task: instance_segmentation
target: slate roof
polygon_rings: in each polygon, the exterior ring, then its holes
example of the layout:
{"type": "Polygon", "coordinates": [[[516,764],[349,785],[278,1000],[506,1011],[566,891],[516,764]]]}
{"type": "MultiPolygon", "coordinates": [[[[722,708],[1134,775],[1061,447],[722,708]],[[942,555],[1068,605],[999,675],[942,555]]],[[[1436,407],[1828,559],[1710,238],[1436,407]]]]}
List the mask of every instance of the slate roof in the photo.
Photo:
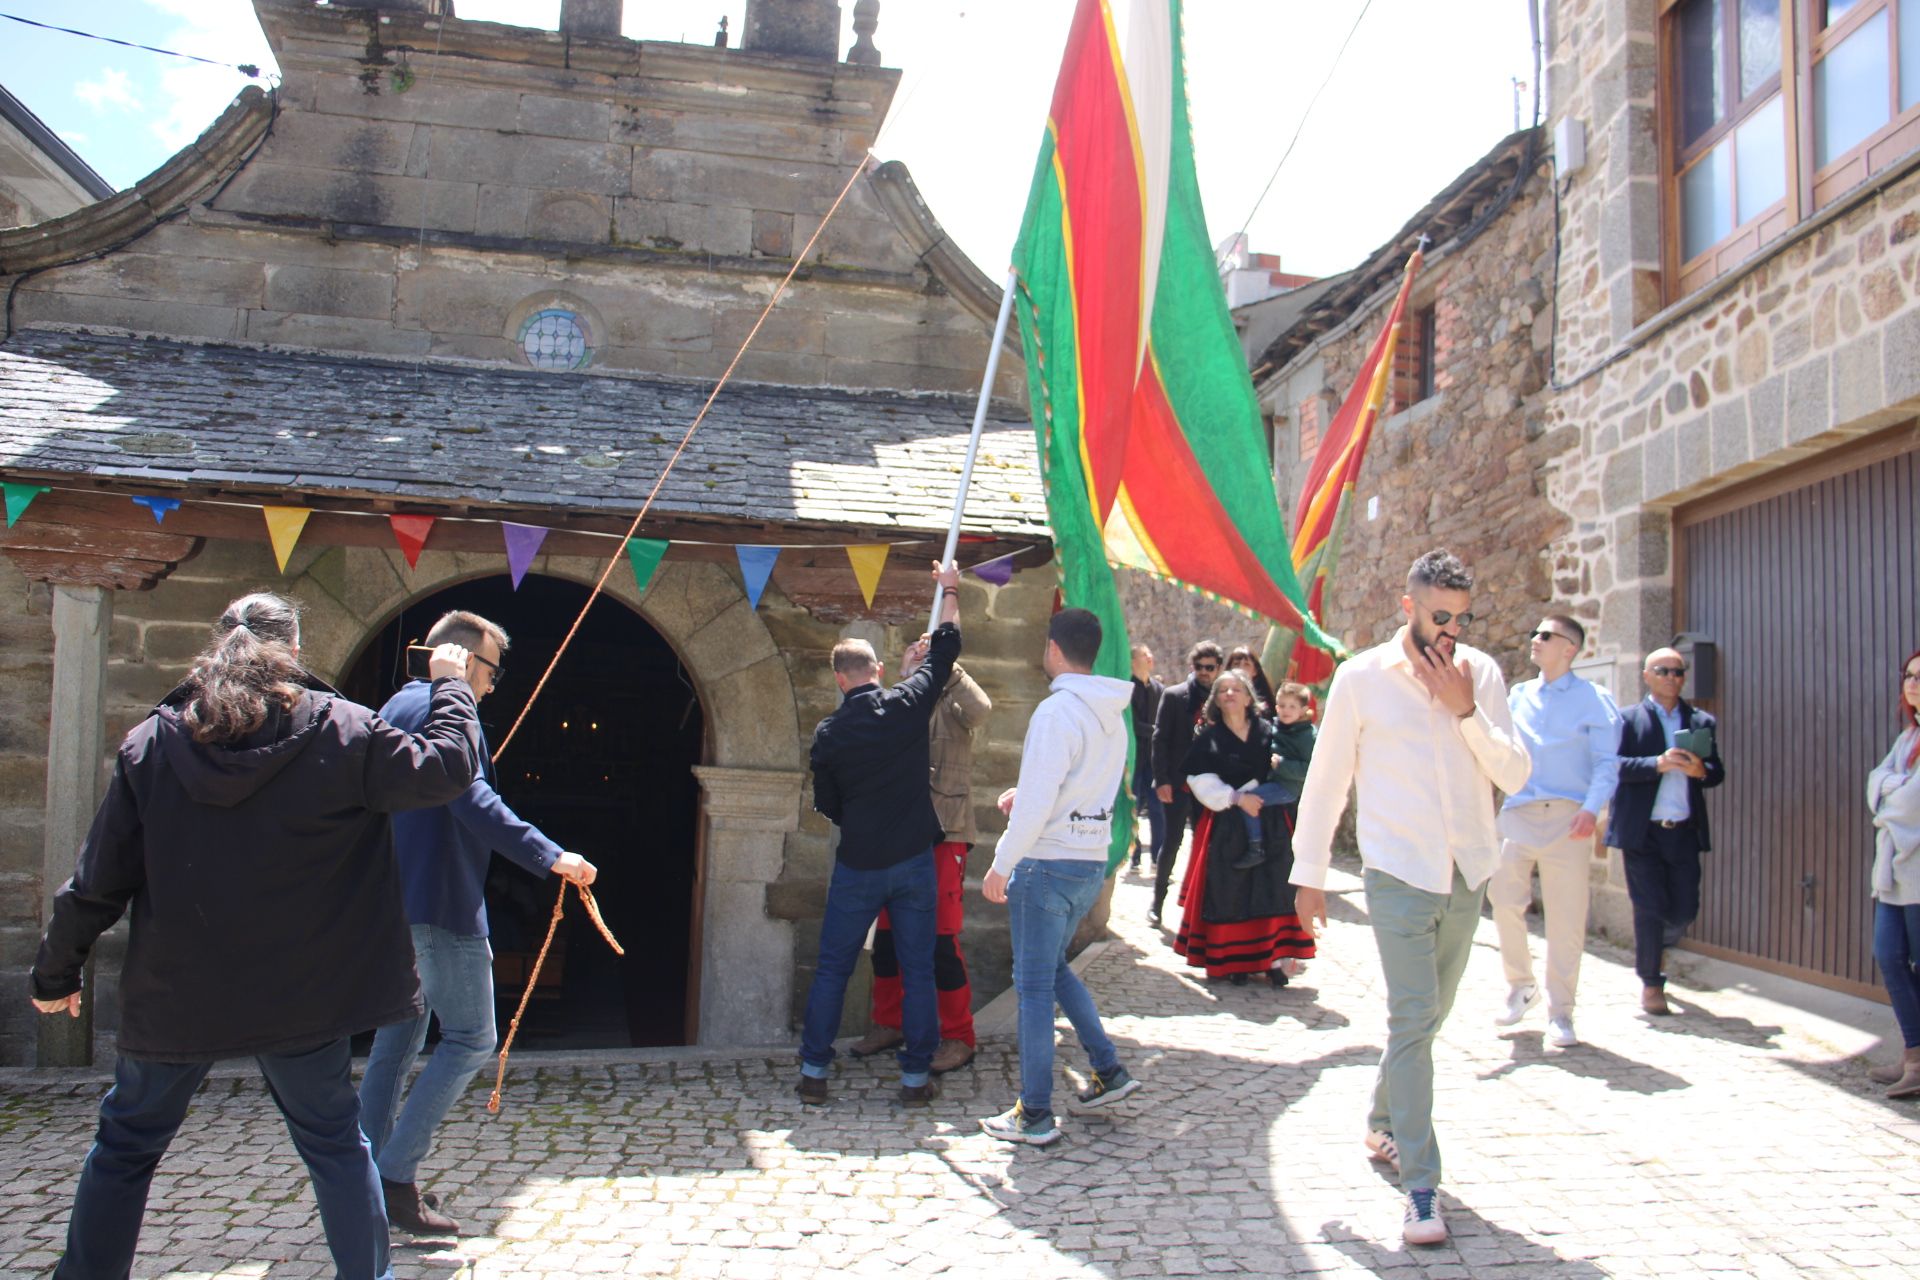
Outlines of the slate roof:
{"type": "MultiPolygon", "coordinates": [[[[207,484],[629,514],[637,510],[710,388],[689,380],[419,363],[40,329],[19,331],[0,348],[0,470],[174,484],[207,484]]],[[[946,528],[974,408],[973,396],[791,387],[734,382],[723,391],[656,501],[654,510],[694,517],[936,530],[946,528]]],[[[1049,537],[1031,427],[1016,409],[996,404],[990,412],[967,506],[966,530],[1015,537],[1049,537]]]]}

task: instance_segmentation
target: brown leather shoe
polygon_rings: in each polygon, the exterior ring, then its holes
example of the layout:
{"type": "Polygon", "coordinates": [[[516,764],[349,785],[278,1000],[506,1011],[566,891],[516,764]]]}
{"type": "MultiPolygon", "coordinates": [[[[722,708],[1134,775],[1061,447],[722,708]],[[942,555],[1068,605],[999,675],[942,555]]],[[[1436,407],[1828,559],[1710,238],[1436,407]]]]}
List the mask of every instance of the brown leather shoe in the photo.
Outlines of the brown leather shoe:
{"type": "Polygon", "coordinates": [[[922,1107],[928,1106],[939,1097],[940,1092],[939,1085],[930,1079],[926,1084],[917,1086],[901,1085],[897,1096],[901,1106],[922,1107]]]}
{"type": "Polygon", "coordinates": [[[1641,1004],[1644,1013],[1655,1016],[1667,1016],[1673,1013],[1662,988],[1649,986],[1642,989],[1641,1004]]]}
{"type": "Polygon", "coordinates": [[[389,1224],[415,1236],[434,1237],[451,1237],[459,1235],[460,1229],[457,1222],[424,1203],[416,1184],[394,1182],[381,1177],[381,1185],[389,1224]]]}
{"type": "Polygon", "coordinates": [[[860,1041],[849,1047],[848,1052],[855,1059],[868,1057],[900,1047],[904,1040],[903,1031],[899,1028],[875,1025],[860,1041]]]}
{"type": "Polygon", "coordinates": [[[1884,1067],[1872,1067],[1868,1073],[1869,1079],[1874,1083],[1885,1085],[1892,1085],[1901,1080],[1905,1073],[1904,1060],[1884,1067]]]}
{"type": "Polygon", "coordinates": [[[941,1041],[930,1062],[930,1072],[937,1076],[963,1067],[974,1061],[975,1047],[963,1041],[955,1039],[946,1039],[941,1041]]]}
{"type": "Polygon", "coordinates": [[[830,1100],[827,1079],[808,1076],[803,1074],[796,1085],[795,1092],[803,1104],[813,1106],[826,1105],[830,1100]]]}
{"type": "Polygon", "coordinates": [[[1909,1048],[1904,1051],[1902,1064],[1903,1068],[1903,1075],[1886,1090],[1886,1097],[1894,1099],[1920,1096],[1920,1048],[1909,1048]]]}

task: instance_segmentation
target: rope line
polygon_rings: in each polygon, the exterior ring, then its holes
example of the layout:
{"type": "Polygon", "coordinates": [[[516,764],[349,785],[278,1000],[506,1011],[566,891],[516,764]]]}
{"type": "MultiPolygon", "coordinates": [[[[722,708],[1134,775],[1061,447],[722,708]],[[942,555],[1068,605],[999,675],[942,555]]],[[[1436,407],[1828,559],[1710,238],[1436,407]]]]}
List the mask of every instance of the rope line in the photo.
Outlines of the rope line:
{"type": "Polygon", "coordinates": [[[0,13],[0,17],[36,28],[90,39],[129,48],[238,71],[250,78],[260,78],[261,68],[253,64],[234,64],[195,55],[42,22],[11,13],[0,13]]]}
{"type": "Polygon", "coordinates": [[[625,553],[625,543],[635,535],[667,479],[721,391],[730,380],[745,353],[859,177],[865,172],[873,157],[870,150],[862,158],[763,309],[679,442],[611,558],[595,583],[587,599],[493,757],[496,765],[514,738],[616,567],[625,553]]]}
{"type": "Polygon", "coordinates": [[[489,1113],[499,1115],[509,1054],[536,985],[538,975],[556,935],[563,913],[567,890],[570,886],[577,891],[593,923],[616,954],[624,957],[625,951],[605,923],[589,887],[562,879],[555,901],[547,933],[534,964],[528,974],[521,998],[498,1056],[496,1081],[487,1105],[489,1113]]]}

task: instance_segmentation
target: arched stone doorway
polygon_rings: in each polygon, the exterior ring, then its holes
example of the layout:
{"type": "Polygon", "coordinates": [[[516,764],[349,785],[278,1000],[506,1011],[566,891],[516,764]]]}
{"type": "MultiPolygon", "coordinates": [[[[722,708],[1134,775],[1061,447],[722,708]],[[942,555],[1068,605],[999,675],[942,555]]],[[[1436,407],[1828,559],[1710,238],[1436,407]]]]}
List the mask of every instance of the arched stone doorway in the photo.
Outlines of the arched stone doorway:
{"type": "MultiPolygon", "coordinates": [[[[622,564],[602,591],[636,614],[672,648],[698,700],[704,723],[703,753],[692,767],[700,794],[691,909],[687,1038],[703,1045],[757,1045],[783,1041],[790,1033],[795,958],[793,924],[768,913],[768,889],[783,874],[787,836],[799,827],[805,762],[795,690],[784,657],[760,615],[747,603],[738,578],[715,563],[669,561],[661,566],[643,596],[622,564]]],[[[400,612],[441,591],[500,573],[501,557],[427,551],[409,568],[397,550],[334,546],[296,569],[284,588],[303,602],[303,657],[316,674],[341,681],[400,612]]],[[[538,557],[530,574],[590,587],[605,567],[604,560],[538,557]]],[[[516,635],[512,676],[523,694],[539,676],[516,635]]],[[[521,744],[515,742],[501,764],[510,769],[521,744]]]]}
{"type": "MultiPolygon", "coordinates": [[[[698,853],[699,788],[692,768],[705,758],[705,721],[697,693],[671,645],[637,613],[614,598],[598,600],[496,769],[496,787],[516,813],[602,869],[595,899],[626,954],[615,956],[582,911],[568,912],[537,982],[521,1034],[523,1048],[594,1048],[681,1045],[698,1038],[692,983],[693,893],[698,853]]],[[[404,652],[448,609],[466,609],[498,622],[511,638],[504,681],[480,706],[491,743],[501,744],[588,596],[588,588],[561,578],[529,573],[516,591],[505,574],[477,578],[416,598],[372,635],[339,684],[346,696],[378,708],[404,681],[404,652]]],[[[502,858],[494,858],[486,884],[497,992],[504,1016],[519,1003],[549,921],[555,886],[502,858]]]]}

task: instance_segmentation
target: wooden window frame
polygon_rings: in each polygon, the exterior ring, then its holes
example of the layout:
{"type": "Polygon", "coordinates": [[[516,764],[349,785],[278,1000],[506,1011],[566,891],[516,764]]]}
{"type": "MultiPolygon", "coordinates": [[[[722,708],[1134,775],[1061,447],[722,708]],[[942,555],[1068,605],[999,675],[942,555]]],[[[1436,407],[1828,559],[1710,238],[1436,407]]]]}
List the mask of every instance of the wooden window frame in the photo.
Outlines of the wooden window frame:
{"type": "MultiPolygon", "coordinates": [[[[1656,121],[1661,179],[1663,300],[1671,304],[1743,263],[1792,228],[1920,149],[1920,102],[1900,112],[1900,0],[1864,0],[1831,27],[1815,30],[1823,0],[1781,0],[1780,70],[1745,97],[1735,98],[1739,90],[1737,0],[1723,0],[1722,72],[1729,100],[1725,115],[1683,148],[1678,141],[1680,90],[1677,48],[1677,11],[1686,0],[1658,0],[1656,121]],[[1690,259],[1681,259],[1681,179],[1778,93],[1785,118],[1786,195],[1690,259]],[[1887,14],[1888,122],[1816,172],[1814,168],[1813,69],[1835,47],[1881,12],[1887,14]]],[[[1735,199],[1738,191],[1738,151],[1729,158],[1735,199]]]]}

